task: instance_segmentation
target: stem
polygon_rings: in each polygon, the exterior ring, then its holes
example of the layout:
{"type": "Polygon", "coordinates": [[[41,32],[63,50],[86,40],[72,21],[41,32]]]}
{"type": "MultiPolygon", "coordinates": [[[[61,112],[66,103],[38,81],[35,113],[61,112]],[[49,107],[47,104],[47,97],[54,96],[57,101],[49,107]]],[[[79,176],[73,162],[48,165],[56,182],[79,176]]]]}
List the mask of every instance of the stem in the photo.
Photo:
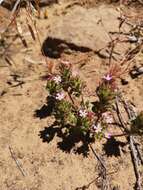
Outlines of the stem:
{"type": "Polygon", "coordinates": [[[75,103],[69,91],[68,90],[68,95],[73,105],[75,106],[75,103]]]}
{"type": "MultiPolygon", "coordinates": [[[[48,69],[49,67],[49,72],[52,73],[53,64],[52,63],[48,63],[48,60],[44,53],[42,48],[42,44],[40,38],[38,30],[36,23],[36,21],[35,23],[31,15],[32,14],[30,14],[28,9],[25,9],[27,14],[33,25],[35,29],[36,35],[41,49],[43,57],[45,61],[45,63],[49,66],[48,69]]],[[[30,7],[30,6],[28,8],[32,9],[30,7]]]]}
{"type": "Polygon", "coordinates": [[[104,164],[102,159],[101,159],[93,148],[91,144],[89,144],[90,147],[93,153],[97,159],[100,163],[101,165],[105,170],[106,172],[107,170],[105,164],[104,164]]]}

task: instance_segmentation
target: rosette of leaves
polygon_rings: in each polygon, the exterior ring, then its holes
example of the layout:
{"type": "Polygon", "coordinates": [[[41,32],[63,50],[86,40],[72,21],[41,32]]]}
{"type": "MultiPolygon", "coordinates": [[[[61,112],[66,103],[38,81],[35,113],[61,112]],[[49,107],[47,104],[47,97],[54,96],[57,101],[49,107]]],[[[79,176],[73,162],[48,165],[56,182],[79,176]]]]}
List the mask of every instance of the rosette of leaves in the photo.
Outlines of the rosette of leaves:
{"type": "Polygon", "coordinates": [[[115,99],[116,95],[117,95],[113,87],[108,83],[104,83],[104,82],[100,85],[99,86],[96,91],[98,97],[100,102],[100,106],[101,105],[105,107],[110,107],[115,99]]]}
{"type": "Polygon", "coordinates": [[[47,81],[46,89],[48,90],[49,94],[49,95],[53,95],[59,92],[59,90],[60,92],[62,88],[61,83],[57,83],[53,80],[53,76],[50,76],[47,81]]]}
{"type": "Polygon", "coordinates": [[[133,120],[131,121],[131,125],[132,123],[131,128],[131,133],[138,135],[143,135],[143,110],[142,113],[141,111],[139,115],[137,115],[137,117],[133,120]]]}
{"type": "Polygon", "coordinates": [[[81,132],[86,133],[88,131],[89,131],[91,124],[90,120],[86,117],[84,118],[78,117],[77,124],[77,125],[79,128],[81,132]]]}
{"type": "Polygon", "coordinates": [[[56,102],[55,107],[54,114],[56,119],[60,122],[61,122],[62,125],[65,126],[67,125],[76,126],[77,122],[77,120],[76,116],[75,111],[72,105],[69,101],[62,99],[64,100],[58,101],[56,102]]]}
{"type": "Polygon", "coordinates": [[[72,72],[71,71],[71,65],[68,65],[68,66],[65,64],[60,64],[59,68],[61,77],[62,79],[62,86],[65,91],[68,91],[70,84],[70,80],[72,72]]]}
{"type": "Polygon", "coordinates": [[[76,77],[72,77],[70,80],[70,89],[69,93],[75,95],[77,97],[79,97],[81,94],[84,87],[84,84],[83,83],[78,76],[76,77]]]}
{"type": "Polygon", "coordinates": [[[89,133],[90,133],[91,126],[92,126],[95,121],[94,122],[95,117],[94,119],[94,113],[92,111],[88,111],[86,116],[85,117],[81,117],[79,114],[77,117],[77,126],[80,132],[81,132],[85,135],[89,133]]]}
{"type": "Polygon", "coordinates": [[[80,80],[79,76],[77,76],[73,77],[72,73],[72,69],[70,65],[68,66],[64,64],[62,64],[59,66],[60,72],[60,73],[62,80],[62,86],[64,90],[70,93],[70,94],[75,96],[78,97],[80,96],[84,87],[84,85],[82,81],[80,80]]]}

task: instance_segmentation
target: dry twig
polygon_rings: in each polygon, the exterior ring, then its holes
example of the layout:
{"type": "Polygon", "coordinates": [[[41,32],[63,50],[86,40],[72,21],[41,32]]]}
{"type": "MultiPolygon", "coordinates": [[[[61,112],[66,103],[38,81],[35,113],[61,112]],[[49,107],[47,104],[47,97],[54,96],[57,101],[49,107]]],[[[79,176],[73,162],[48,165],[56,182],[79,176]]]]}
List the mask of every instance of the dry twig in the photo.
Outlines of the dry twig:
{"type": "Polygon", "coordinates": [[[13,148],[9,146],[9,150],[11,154],[11,156],[14,160],[17,166],[17,167],[25,178],[26,174],[23,168],[22,168],[20,163],[16,158],[12,149],[13,148]]]}
{"type": "Polygon", "coordinates": [[[95,157],[96,157],[100,164],[100,176],[102,181],[101,186],[101,190],[109,190],[109,184],[107,178],[107,170],[105,165],[102,159],[101,159],[93,148],[91,144],[90,143],[90,147],[95,157]]]}
{"type": "MultiPolygon", "coordinates": [[[[135,187],[137,190],[141,190],[142,189],[141,184],[141,176],[139,166],[140,160],[142,164],[142,159],[141,154],[137,146],[136,147],[136,143],[133,135],[130,135],[129,138],[130,147],[131,151],[131,154],[133,162],[134,168],[136,179],[136,183],[135,187]]],[[[135,114],[133,110],[131,110],[131,108],[127,103],[125,100],[122,100],[126,111],[130,120],[134,119],[136,116],[136,112],[135,114]]]]}
{"type": "Polygon", "coordinates": [[[133,139],[134,139],[132,135],[129,137],[129,140],[131,152],[132,157],[133,161],[134,168],[136,179],[136,185],[135,186],[137,190],[141,190],[142,189],[141,186],[141,178],[140,171],[138,165],[138,159],[137,154],[134,143],[133,139]]]}

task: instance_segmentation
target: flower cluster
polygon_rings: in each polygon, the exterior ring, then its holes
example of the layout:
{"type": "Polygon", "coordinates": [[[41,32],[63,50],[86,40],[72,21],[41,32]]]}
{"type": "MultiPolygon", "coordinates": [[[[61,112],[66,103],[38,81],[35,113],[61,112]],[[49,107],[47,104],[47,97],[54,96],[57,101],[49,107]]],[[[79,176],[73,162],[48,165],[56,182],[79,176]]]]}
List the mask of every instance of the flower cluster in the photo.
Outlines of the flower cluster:
{"type": "MultiPolygon", "coordinates": [[[[52,74],[48,76],[47,85],[48,94],[49,100],[51,99],[53,107],[51,112],[55,119],[57,123],[61,126],[63,131],[66,131],[66,135],[70,134],[74,134],[80,135],[81,139],[90,139],[89,143],[94,141],[90,141],[93,140],[105,138],[108,139],[114,136],[113,134],[111,135],[109,127],[116,123],[115,118],[115,105],[115,100],[120,97],[116,83],[116,80],[119,75],[119,69],[116,67],[112,67],[108,73],[102,77],[101,81],[96,89],[96,93],[95,94],[96,98],[98,97],[97,101],[91,102],[88,100],[85,101],[84,93],[85,85],[80,79],[77,71],[73,70],[72,64],[67,61],[62,61],[60,65],[58,74],[52,74]]],[[[138,116],[131,121],[131,128],[128,134],[136,134],[143,135],[143,111],[138,116]]]]}
{"type": "Polygon", "coordinates": [[[65,95],[63,92],[60,92],[56,94],[55,99],[60,101],[64,99],[65,95]]]}
{"type": "Polygon", "coordinates": [[[100,138],[104,137],[108,139],[111,137],[111,134],[109,133],[105,130],[106,128],[102,122],[100,123],[98,123],[95,125],[96,124],[92,125],[92,130],[93,132],[96,136],[96,138],[100,138]]]}
{"type": "Polygon", "coordinates": [[[105,81],[109,81],[109,83],[112,79],[112,76],[110,74],[106,74],[108,75],[103,76],[103,78],[105,81]]]}
{"type": "Polygon", "coordinates": [[[77,71],[73,70],[71,63],[66,61],[62,61],[59,67],[59,73],[57,74],[49,75],[47,83],[47,88],[49,95],[54,101],[54,105],[53,114],[58,122],[63,126],[70,131],[71,127],[84,135],[90,134],[89,137],[99,138],[103,137],[110,138],[110,134],[106,130],[109,124],[113,123],[113,119],[111,113],[106,109],[102,109],[104,108],[109,105],[109,104],[115,97],[115,92],[113,86],[114,81],[112,75],[108,74],[103,77],[102,82],[99,86],[96,92],[99,99],[99,103],[98,101],[99,106],[96,106],[97,110],[93,109],[93,104],[88,101],[84,101],[83,92],[85,85],[81,80],[78,75],[77,71]]]}

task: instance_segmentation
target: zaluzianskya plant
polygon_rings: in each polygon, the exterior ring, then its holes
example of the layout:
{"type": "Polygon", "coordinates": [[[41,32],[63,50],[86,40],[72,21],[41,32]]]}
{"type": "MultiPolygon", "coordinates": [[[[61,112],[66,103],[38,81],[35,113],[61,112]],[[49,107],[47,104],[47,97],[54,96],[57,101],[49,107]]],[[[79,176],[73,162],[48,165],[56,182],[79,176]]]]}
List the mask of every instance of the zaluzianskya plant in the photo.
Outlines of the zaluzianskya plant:
{"type": "Polygon", "coordinates": [[[111,107],[114,101],[117,94],[117,90],[114,78],[113,77],[111,74],[107,74],[107,75],[103,77],[102,81],[99,85],[96,90],[96,93],[99,99],[99,107],[104,110],[105,109],[107,109],[111,107]]]}
{"type": "Polygon", "coordinates": [[[62,93],[58,93],[56,97],[55,109],[54,113],[55,117],[57,120],[57,121],[61,122],[61,123],[63,126],[68,125],[75,126],[77,122],[76,114],[74,110],[74,108],[72,104],[73,103],[71,103],[65,99],[66,97],[65,98],[64,93],[60,92],[62,93]]]}
{"type": "MultiPolygon", "coordinates": [[[[88,101],[85,102],[83,96],[84,92],[83,92],[85,85],[81,80],[75,71],[73,71],[72,65],[68,62],[65,62],[65,61],[60,64],[59,69],[59,74],[52,74],[48,77],[47,84],[47,88],[49,97],[52,98],[53,103],[54,101],[54,106],[52,114],[54,115],[56,120],[62,127],[66,127],[66,129],[70,132],[73,130],[79,132],[80,132],[84,135],[88,135],[91,137],[99,138],[104,137],[109,137],[109,135],[106,131],[110,117],[110,113],[104,113],[105,111],[101,112],[101,116],[98,120],[98,114],[93,112],[92,109],[93,105],[88,101]]],[[[112,100],[114,96],[113,89],[112,90],[113,80],[111,84],[111,80],[109,76],[105,76],[107,77],[103,79],[101,86],[100,84],[97,94],[98,92],[99,99],[102,103],[102,105],[104,101],[104,105],[108,103],[109,105],[109,100],[112,100]]]]}
{"type": "Polygon", "coordinates": [[[58,75],[49,75],[47,79],[47,86],[46,87],[48,91],[49,95],[50,96],[54,96],[55,95],[62,90],[61,80],[62,80],[60,76],[58,75]]]}
{"type": "Polygon", "coordinates": [[[77,72],[72,70],[72,65],[70,63],[66,62],[62,62],[59,67],[60,73],[62,80],[62,88],[66,91],[71,95],[73,95],[77,97],[80,97],[81,94],[83,89],[84,89],[85,85],[80,79],[77,72]]]}
{"type": "Polygon", "coordinates": [[[78,108],[74,100],[76,96],[77,97],[80,97],[83,89],[84,89],[84,84],[80,79],[76,72],[74,71],[73,73],[72,68],[72,67],[70,63],[66,61],[62,61],[59,67],[59,74],[54,74],[49,76],[47,82],[47,88],[49,95],[50,98],[51,96],[54,100],[55,104],[54,103],[55,106],[53,114],[54,114],[56,119],[61,122],[62,125],[67,125],[76,126],[77,124],[77,122],[78,108]]]}

